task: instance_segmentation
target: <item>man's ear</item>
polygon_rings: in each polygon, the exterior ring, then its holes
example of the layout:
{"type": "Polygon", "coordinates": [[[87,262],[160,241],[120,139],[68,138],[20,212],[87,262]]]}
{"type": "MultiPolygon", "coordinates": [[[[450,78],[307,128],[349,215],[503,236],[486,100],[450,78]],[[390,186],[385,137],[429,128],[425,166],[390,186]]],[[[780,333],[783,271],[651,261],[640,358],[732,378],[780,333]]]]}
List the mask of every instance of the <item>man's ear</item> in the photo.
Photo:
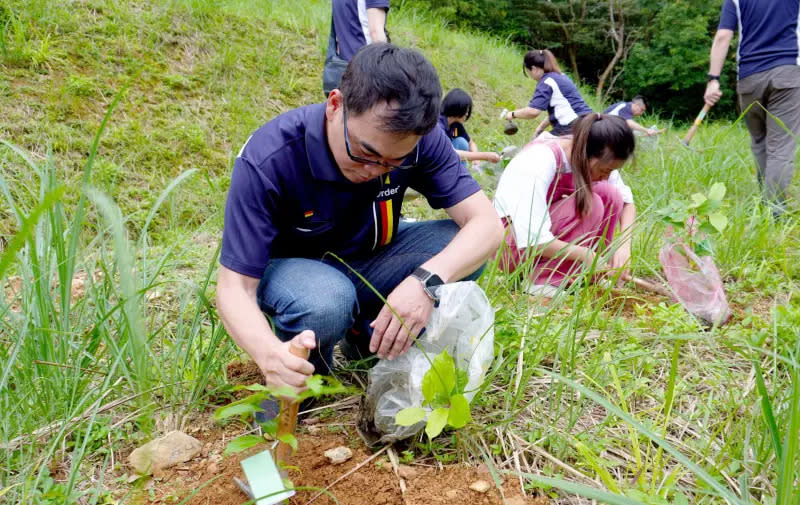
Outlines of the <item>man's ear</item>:
{"type": "Polygon", "coordinates": [[[343,97],[340,90],[334,88],[330,93],[327,99],[326,104],[326,117],[329,121],[332,119],[335,113],[339,111],[339,109],[343,108],[343,97]]]}

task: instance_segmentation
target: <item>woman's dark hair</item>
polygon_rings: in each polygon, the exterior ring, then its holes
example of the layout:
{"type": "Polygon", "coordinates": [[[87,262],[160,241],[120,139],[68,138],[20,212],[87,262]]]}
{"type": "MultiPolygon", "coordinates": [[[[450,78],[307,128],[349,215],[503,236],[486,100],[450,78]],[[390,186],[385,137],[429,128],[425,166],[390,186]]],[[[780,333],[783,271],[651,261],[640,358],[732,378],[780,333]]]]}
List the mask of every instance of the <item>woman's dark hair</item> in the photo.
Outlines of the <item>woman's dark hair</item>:
{"type": "Polygon", "coordinates": [[[633,131],[622,117],[592,113],[579,118],[573,126],[573,140],[570,158],[574,183],[576,192],[576,209],[580,215],[586,215],[591,211],[592,193],[591,186],[592,176],[589,164],[591,158],[597,158],[603,161],[622,160],[627,160],[634,152],[635,143],[633,131]]]}
{"type": "Polygon", "coordinates": [[[380,126],[385,132],[424,135],[433,129],[438,120],[442,91],[437,72],[429,61],[419,52],[413,49],[403,48],[387,43],[375,43],[364,46],[353,56],[344,73],[339,87],[344,99],[344,105],[349,115],[354,117],[366,112],[378,104],[385,103],[390,104],[380,126]]]}
{"type": "Polygon", "coordinates": [[[541,50],[530,50],[525,54],[523,64],[523,72],[536,67],[543,69],[545,73],[553,72],[562,73],[556,59],[552,52],[547,49],[541,50]]]}
{"type": "Polygon", "coordinates": [[[461,117],[466,115],[466,119],[470,119],[472,108],[472,99],[470,95],[460,88],[455,88],[448,92],[442,102],[441,114],[447,117],[461,117]]]}

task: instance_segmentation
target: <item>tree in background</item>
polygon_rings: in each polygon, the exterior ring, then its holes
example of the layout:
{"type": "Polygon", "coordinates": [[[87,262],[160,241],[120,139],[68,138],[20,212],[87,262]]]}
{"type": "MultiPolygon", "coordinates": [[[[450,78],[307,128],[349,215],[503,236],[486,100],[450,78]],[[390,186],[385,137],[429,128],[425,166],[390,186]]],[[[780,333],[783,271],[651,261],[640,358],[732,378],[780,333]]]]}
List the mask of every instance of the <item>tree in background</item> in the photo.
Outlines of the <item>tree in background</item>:
{"type": "MultiPolygon", "coordinates": [[[[652,26],[646,31],[646,37],[635,43],[626,62],[623,80],[624,88],[632,93],[640,93],[648,97],[650,102],[667,114],[680,118],[692,118],[703,105],[701,97],[705,88],[710,46],[719,18],[721,0],[706,1],[700,0],[681,0],[667,3],[653,19],[652,26]]],[[[715,109],[716,114],[735,114],[735,93],[729,92],[724,95],[715,109]]],[[[736,83],[735,65],[726,65],[723,71],[722,86],[730,86],[736,83]]]]}
{"type": "MultiPolygon", "coordinates": [[[[647,95],[651,109],[679,119],[692,120],[701,106],[697,99],[704,89],[710,44],[718,22],[722,0],[411,0],[405,3],[435,11],[456,26],[474,28],[511,40],[524,48],[549,48],[577,79],[597,87],[596,96],[603,100],[628,99],[637,94],[647,95]]],[[[726,93],[714,113],[734,115],[734,93],[726,93]]],[[[735,83],[735,65],[725,65],[722,85],[735,83]]]]}

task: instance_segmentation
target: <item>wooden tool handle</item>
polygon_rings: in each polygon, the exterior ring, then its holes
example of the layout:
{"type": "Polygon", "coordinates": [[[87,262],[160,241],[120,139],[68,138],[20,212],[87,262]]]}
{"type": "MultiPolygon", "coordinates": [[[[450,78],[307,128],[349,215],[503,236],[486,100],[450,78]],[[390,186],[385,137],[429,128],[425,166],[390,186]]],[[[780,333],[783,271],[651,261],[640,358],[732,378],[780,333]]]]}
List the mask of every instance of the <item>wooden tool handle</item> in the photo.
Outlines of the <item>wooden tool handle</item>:
{"type": "MultiPolygon", "coordinates": [[[[277,435],[279,439],[284,435],[288,434],[293,435],[296,428],[297,418],[300,402],[284,398],[280,400],[280,412],[278,420],[277,435]]],[[[286,462],[291,455],[292,449],[290,445],[279,441],[276,451],[276,460],[278,464],[286,462]]],[[[292,342],[289,349],[291,354],[303,359],[308,359],[309,353],[309,349],[296,345],[292,342]]]]}
{"type": "Polygon", "coordinates": [[[711,107],[712,106],[706,103],[696,118],[693,124],[682,141],[687,146],[695,134],[699,126],[705,118],[711,107]]]}
{"type": "Polygon", "coordinates": [[[647,291],[664,296],[672,298],[672,294],[668,289],[661,285],[650,282],[640,278],[627,275],[621,275],[622,280],[634,283],[638,287],[647,291]]]}

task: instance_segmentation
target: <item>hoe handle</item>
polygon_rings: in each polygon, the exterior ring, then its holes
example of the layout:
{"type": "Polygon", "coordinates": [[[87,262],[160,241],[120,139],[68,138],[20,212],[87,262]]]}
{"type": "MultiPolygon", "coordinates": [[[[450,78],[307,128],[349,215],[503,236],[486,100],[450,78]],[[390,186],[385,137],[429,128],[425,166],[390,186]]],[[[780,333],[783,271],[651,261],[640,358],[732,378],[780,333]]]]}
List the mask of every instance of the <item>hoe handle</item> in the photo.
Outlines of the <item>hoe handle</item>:
{"type": "Polygon", "coordinates": [[[638,287],[647,291],[664,296],[672,298],[672,293],[666,288],[660,284],[656,284],[640,278],[627,275],[621,275],[622,280],[631,282],[638,287]]]}
{"type": "Polygon", "coordinates": [[[688,145],[691,140],[695,134],[699,126],[705,118],[711,107],[709,104],[705,104],[693,123],[691,127],[682,141],[684,145],[688,145]]]}
{"type": "MultiPolygon", "coordinates": [[[[300,402],[290,399],[282,398],[280,401],[280,412],[278,421],[277,434],[279,439],[284,435],[288,434],[293,435],[296,428],[297,418],[300,402]]],[[[276,460],[279,464],[287,461],[292,452],[291,446],[283,442],[279,442],[276,451],[276,460]]],[[[292,344],[289,351],[294,355],[307,360],[309,355],[309,350],[303,347],[297,346],[292,344]]]]}

